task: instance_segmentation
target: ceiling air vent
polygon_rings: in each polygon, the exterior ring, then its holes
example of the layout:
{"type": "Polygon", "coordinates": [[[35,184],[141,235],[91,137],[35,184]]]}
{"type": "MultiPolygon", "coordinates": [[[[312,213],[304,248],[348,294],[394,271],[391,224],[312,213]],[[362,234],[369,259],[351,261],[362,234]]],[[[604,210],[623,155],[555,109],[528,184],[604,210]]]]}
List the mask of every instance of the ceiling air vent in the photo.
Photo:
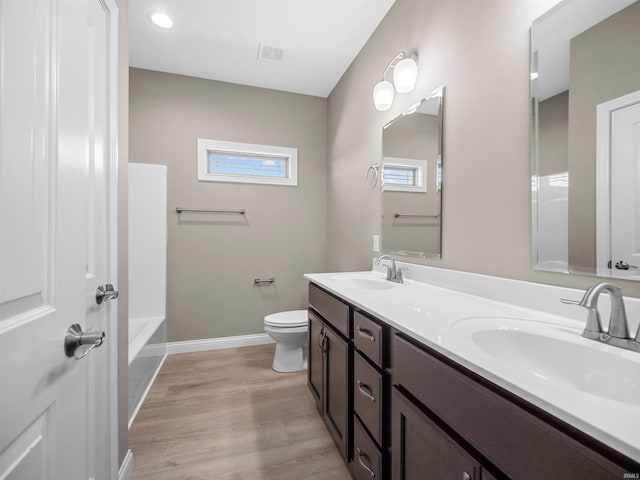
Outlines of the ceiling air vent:
{"type": "Polygon", "coordinates": [[[275,47],[260,43],[259,45],[258,58],[259,60],[276,61],[282,61],[284,54],[284,50],[280,48],[275,47]]]}

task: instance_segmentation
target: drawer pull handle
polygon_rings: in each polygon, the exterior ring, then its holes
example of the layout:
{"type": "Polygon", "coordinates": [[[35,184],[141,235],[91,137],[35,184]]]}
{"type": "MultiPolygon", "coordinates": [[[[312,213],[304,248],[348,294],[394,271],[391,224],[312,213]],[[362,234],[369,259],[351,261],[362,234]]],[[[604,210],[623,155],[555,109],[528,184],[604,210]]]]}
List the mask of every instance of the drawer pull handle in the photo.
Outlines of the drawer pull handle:
{"type": "Polygon", "coordinates": [[[369,462],[369,457],[364,453],[361,451],[359,447],[357,447],[358,461],[361,466],[370,474],[372,478],[375,478],[375,473],[372,468],[363,461],[363,458],[368,460],[369,462]]]}
{"type": "Polygon", "coordinates": [[[471,477],[468,472],[464,471],[466,472],[463,472],[462,476],[462,480],[471,480],[471,477]]]}
{"type": "Polygon", "coordinates": [[[364,384],[362,384],[360,380],[357,380],[358,389],[361,395],[365,396],[367,398],[373,402],[375,402],[375,397],[372,393],[371,389],[368,385],[364,384]]]}
{"type": "Polygon", "coordinates": [[[358,334],[362,337],[369,339],[371,342],[375,342],[375,337],[370,331],[359,326],[357,328],[358,334]]]}

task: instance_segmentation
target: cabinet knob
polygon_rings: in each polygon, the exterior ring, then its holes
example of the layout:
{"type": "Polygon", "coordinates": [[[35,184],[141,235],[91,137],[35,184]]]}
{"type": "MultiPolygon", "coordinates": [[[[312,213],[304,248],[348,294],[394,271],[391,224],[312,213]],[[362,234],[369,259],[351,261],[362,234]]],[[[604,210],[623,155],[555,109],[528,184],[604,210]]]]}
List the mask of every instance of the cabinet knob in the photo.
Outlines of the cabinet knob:
{"type": "Polygon", "coordinates": [[[466,472],[466,471],[462,473],[462,480],[471,480],[471,477],[468,472],[466,472]]]}

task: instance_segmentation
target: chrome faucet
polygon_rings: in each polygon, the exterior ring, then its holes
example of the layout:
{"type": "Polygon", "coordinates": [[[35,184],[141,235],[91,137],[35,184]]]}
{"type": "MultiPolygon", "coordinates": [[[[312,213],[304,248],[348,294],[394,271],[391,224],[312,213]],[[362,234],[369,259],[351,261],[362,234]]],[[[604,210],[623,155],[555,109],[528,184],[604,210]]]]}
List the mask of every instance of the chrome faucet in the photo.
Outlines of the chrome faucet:
{"type": "Polygon", "coordinates": [[[561,302],[568,304],[574,304],[584,307],[588,310],[587,323],[582,335],[587,338],[619,347],[640,352],[640,326],[635,338],[630,338],[625,308],[620,288],[610,283],[599,283],[593,285],[587,289],[583,297],[580,301],[561,299],[561,302]],[[598,298],[603,291],[609,294],[611,305],[611,313],[607,334],[603,330],[598,309],[598,298]]]}
{"type": "Polygon", "coordinates": [[[381,255],[375,260],[375,265],[380,265],[382,260],[389,260],[389,265],[385,264],[381,264],[387,268],[387,274],[386,279],[393,282],[398,283],[403,283],[402,269],[403,271],[406,268],[397,268],[395,261],[390,255],[381,255]]]}

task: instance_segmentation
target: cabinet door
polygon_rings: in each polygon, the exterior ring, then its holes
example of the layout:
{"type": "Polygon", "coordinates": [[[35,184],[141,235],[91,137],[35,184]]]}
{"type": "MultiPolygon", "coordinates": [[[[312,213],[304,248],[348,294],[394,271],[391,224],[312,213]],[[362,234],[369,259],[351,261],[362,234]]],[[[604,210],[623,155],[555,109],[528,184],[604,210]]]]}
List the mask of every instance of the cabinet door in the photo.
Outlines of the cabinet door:
{"type": "Polygon", "coordinates": [[[326,422],[344,458],[348,460],[349,404],[348,406],[350,384],[349,377],[350,366],[349,361],[349,344],[330,328],[325,327],[324,345],[325,363],[325,371],[324,414],[326,422]]]}
{"type": "Polygon", "coordinates": [[[318,410],[322,413],[323,411],[322,401],[323,393],[323,368],[324,362],[322,350],[322,344],[325,328],[323,322],[309,310],[308,315],[308,385],[311,392],[315,399],[318,410]]]}
{"type": "Polygon", "coordinates": [[[428,418],[421,410],[394,388],[392,395],[392,480],[462,480],[479,480],[480,474],[480,465],[460,446],[428,418]]]}

